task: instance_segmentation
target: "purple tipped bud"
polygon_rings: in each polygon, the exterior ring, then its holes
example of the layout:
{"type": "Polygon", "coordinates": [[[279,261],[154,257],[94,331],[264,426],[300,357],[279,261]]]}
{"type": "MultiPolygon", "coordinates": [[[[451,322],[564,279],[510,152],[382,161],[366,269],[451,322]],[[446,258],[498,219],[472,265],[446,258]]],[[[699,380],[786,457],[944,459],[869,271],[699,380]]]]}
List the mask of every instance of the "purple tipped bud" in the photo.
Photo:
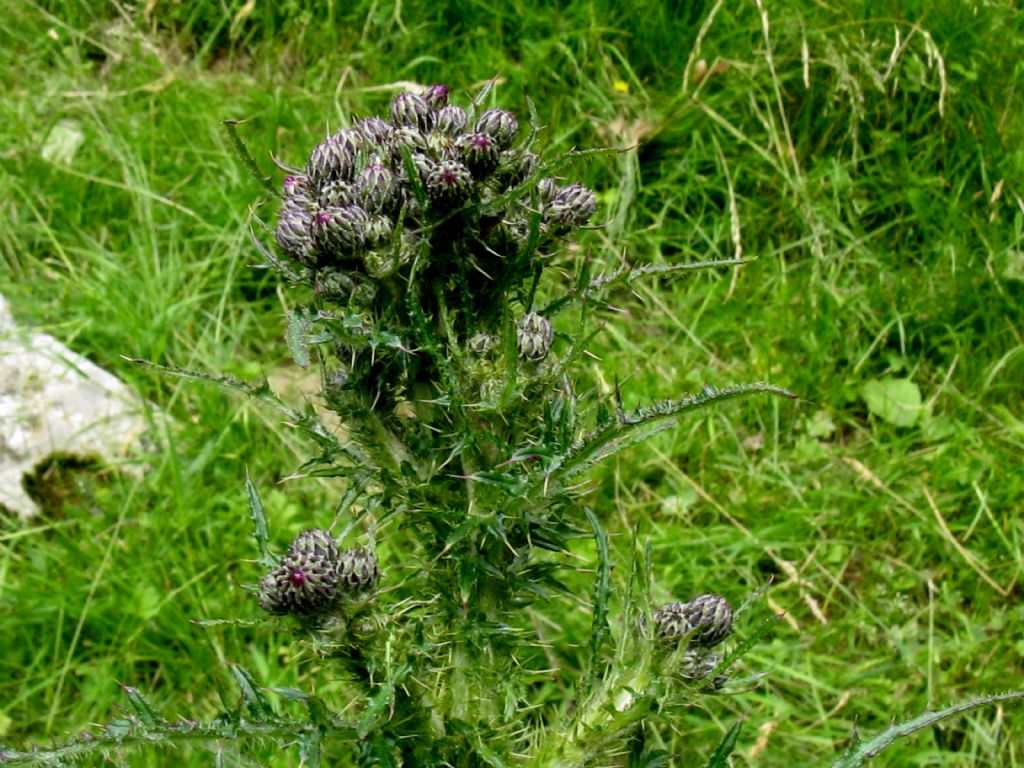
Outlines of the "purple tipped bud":
{"type": "Polygon", "coordinates": [[[462,161],[477,178],[484,178],[494,171],[498,164],[499,152],[497,141],[492,137],[483,133],[460,136],[456,141],[457,153],[462,161]]]}
{"type": "Polygon", "coordinates": [[[516,118],[511,112],[498,108],[487,109],[476,122],[476,131],[490,136],[497,141],[501,149],[507,149],[515,139],[518,131],[518,123],[516,118]]]}
{"type": "Polygon", "coordinates": [[[312,529],[304,532],[297,537],[279,566],[266,575],[261,582],[259,592],[260,605],[267,612],[276,615],[292,614],[301,615],[317,615],[329,610],[339,597],[339,583],[341,568],[341,556],[332,538],[324,530],[312,529]]]}
{"type": "Polygon", "coordinates": [[[468,117],[464,109],[454,105],[448,105],[439,109],[435,117],[435,129],[450,136],[454,136],[463,132],[468,124],[468,117]]]}
{"type": "Polygon", "coordinates": [[[421,95],[424,100],[429,107],[434,110],[438,110],[447,105],[449,96],[449,89],[447,85],[441,84],[435,84],[426,88],[421,95]]]}
{"type": "Polygon", "coordinates": [[[314,247],[311,231],[313,216],[303,207],[298,205],[285,203],[281,208],[275,234],[276,239],[281,248],[290,256],[303,263],[309,263],[312,259],[314,247]]]}
{"type": "Polygon", "coordinates": [[[536,313],[532,312],[523,316],[517,323],[516,334],[517,345],[520,357],[531,362],[539,362],[545,359],[549,352],[553,342],[554,333],[550,321],[536,313]]]}
{"type": "Polygon", "coordinates": [[[360,205],[367,210],[373,212],[378,212],[389,208],[394,200],[395,196],[395,181],[392,172],[383,165],[377,163],[366,166],[359,174],[356,181],[356,188],[360,205]]]}
{"type": "Polygon", "coordinates": [[[318,202],[321,208],[341,207],[353,204],[355,201],[355,188],[353,184],[347,181],[334,180],[324,183],[320,191],[318,198],[318,202]]]}
{"type": "Polygon", "coordinates": [[[573,229],[585,223],[596,212],[597,202],[595,192],[581,185],[574,184],[560,188],[545,210],[545,216],[565,231],[573,229]]]}
{"type": "Polygon", "coordinates": [[[351,205],[335,208],[329,208],[322,211],[313,218],[312,232],[315,243],[325,256],[340,255],[358,250],[365,242],[369,220],[368,214],[360,206],[351,205]]]}
{"type": "Polygon", "coordinates": [[[408,92],[401,92],[393,98],[390,107],[390,114],[393,122],[399,126],[415,127],[425,131],[431,127],[433,120],[433,115],[427,101],[421,96],[408,92]]]}
{"type": "Polygon", "coordinates": [[[357,150],[348,140],[340,140],[336,137],[331,137],[317,145],[312,151],[306,166],[306,174],[314,187],[318,189],[328,181],[350,178],[354,170],[357,157],[357,150]]]}
{"type": "Polygon", "coordinates": [[[431,199],[435,202],[442,205],[456,205],[466,200],[472,192],[473,184],[472,174],[466,166],[461,163],[450,160],[442,160],[430,172],[425,181],[426,190],[431,199]]]}

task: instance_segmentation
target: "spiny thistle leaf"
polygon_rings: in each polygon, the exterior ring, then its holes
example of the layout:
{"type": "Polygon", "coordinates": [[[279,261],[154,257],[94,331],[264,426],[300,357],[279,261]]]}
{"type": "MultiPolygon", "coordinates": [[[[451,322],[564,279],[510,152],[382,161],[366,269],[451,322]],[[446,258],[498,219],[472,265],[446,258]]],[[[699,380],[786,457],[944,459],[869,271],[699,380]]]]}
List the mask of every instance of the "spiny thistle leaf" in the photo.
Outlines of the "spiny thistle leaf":
{"type": "Polygon", "coordinates": [[[554,300],[540,310],[541,314],[549,316],[558,312],[565,308],[591,299],[602,294],[612,288],[621,285],[627,286],[644,277],[654,275],[670,275],[678,273],[712,268],[737,266],[748,263],[749,260],[732,258],[728,259],[711,260],[670,265],[666,264],[658,264],[646,265],[630,269],[620,268],[610,274],[595,278],[554,300]]]}
{"type": "Polygon", "coordinates": [[[252,481],[247,467],[245,482],[251,519],[253,524],[253,530],[252,534],[257,546],[260,556],[260,562],[269,567],[274,567],[278,564],[277,559],[269,554],[269,530],[263,506],[256,487],[252,481]]]}
{"type": "Polygon", "coordinates": [[[611,593],[611,564],[607,533],[591,509],[586,508],[585,513],[593,532],[598,555],[598,563],[594,589],[593,613],[588,666],[577,700],[582,700],[591,694],[595,682],[599,675],[601,649],[610,631],[608,620],[609,604],[611,593]]]}
{"type": "Polygon", "coordinates": [[[367,465],[367,458],[358,447],[348,441],[343,442],[326,428],[314,412],[304,413],[297,411],[286,404],[270,389],[269,384],[265,379],[258,384],[243,381],[231,376],[222,376],[170,366],[165,366],[142,359],[121,356],[125,360],[162,374],[199,382],[211,383],[224,388],[240,392],[250,397],[270,404],[284,416],[288,422],[299,428],[321,445],[334,449],[340,454],[347,455],[354,463],[367,465]]]}
{"type": "Polygon", "coordinates": [[[679,414],[718,402],[752,394],[765,393],[795,399],[796,395],[780,387],[762,383],[729,386],[721,389],[707,386],[700,392],[677,400],[667,400],[626,413],[620,413],[575,443],[566,454],[557,457],[549,466],[546,480],[550,487],[554,485],[551,481],[556,479],[561,482],[621,450],[659,433],[658,424],[679,414]],[[628,439],[647,426],[653,428],[640,434],[636,440],[628,439]]]}
{"type": "Polygon", "coordinates": [[[123,685],[122,689],[128,698],[130,703],[136,711],[142,724],[147,727],[154,727],[163,723],[163,718],[153,706],[145,699],[137,688],[130,686],[123,685]]]}
{"type": "Polygon", "coordinates": [[[261,690],[257,685],[249,672],[239,664],[231,664],[231,671],[239,688],[243,698],[253,718],[257,721],[272,721],[276,719],[276,714],[261,690]]]}
{"type": "Polygon", "coordinates": [[[277,193],[269,177],[263,174],[252,155],[245,144],[238,135],[237,126],[243,124],[245,120],[227,119],[221,122],[228,136],[230,145],[244,166],[254,178],[272,195],[277,193]]]}
{"type": "Polygon", "coordinates": [[[705,765],[705,768],[727,768],[728,764],[727,759],[734,749],[741,729],[744,721],[740,718],[727,732],[705,765]]]}
{"type": "Polygon", "coordinates": [[[832,764],[832,768],[859,768],[898,740],[937,723],[945,719],[959,715],[978,708],[1000,702],[1024,699],[1024,690],[986,696],[956,705],[934,712],[926,712],[902,723],[892,725],[886,730],[873,738],[863,741],[858,738],[854,739],[844,756],[832,764]]]}

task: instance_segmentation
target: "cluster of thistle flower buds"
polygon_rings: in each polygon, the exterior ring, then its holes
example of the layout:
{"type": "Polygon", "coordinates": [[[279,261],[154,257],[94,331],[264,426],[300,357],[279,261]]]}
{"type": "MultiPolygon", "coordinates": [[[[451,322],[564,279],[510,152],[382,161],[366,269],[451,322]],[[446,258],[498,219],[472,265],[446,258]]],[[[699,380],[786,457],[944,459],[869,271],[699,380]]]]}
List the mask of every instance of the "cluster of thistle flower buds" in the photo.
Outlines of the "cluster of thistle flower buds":
{"type": "MultiPolygon", "coordinates": [[[[537,278],[564,239],[594,216],[597,204],[595,192],[580,184],[564,183],[546,174],[546,166],[533,150],[537,126],[524,130],[513,112],[480,104],[487,92],[465,107],[450,102],[448,86],[435,84],[418,92],[398,92],[385,115],[365,117],[327,137],[313,148],[303,167],[287,170],[275,234],[284,257],[272,261],[290,277],[315,289],[318,349],[337,358],[326,363],[335,376],[323,394],[343,418],[369,407],[382,412],[394,408],[400,398],[391,393],[416,389],[407,378],[411,371],[422,380],[438,378],[429,362],[409,365],[405,355],[452,357],[436,340],[460,344],[478,360],[501,353],[510,300],[523,297],[522,287],[537,278]],[[435,322],[444,312],[453,325],[440,334],[435,322]]],[[[550,321],[527,306],[514,327],[518,358],[531,365],[547,358],[554,337],[550,321]]]]}
{"type": "MultiPolygon", "coordinates": [[[[709,651],[732,634],[733,612],[726,598],[710,593],[698,596],[687,602],[671,602],[657,609],[652,616],[656,636],[672,647],[678,647],[681,642],[687,642],[680,670],[683,677],[692,680],[705,680],[722,661],[722,657],[709,651]]],[[[720,687],[725,681],[725,677],[716,677],[711,683],[711,687],[720,687]]]]}
{"type": "MultiPolygon", "coordinates": [[[[540,159],[526,146],[515,146],[520,123],[512,113],[496,107],[476,114],[448,102],[449,90],[445,85],[432,85],[420,93],[403,92],[394,97],[389,110],[390,121],[377,117],[366,118],[328,137],[313,149],[304,168],[285,178],[276,234],[280,247],[293,260],[310,268],[352,270],[361,266],[370,277],[388,275],[414,254],[427,226],[468,205],[485,204],[530,180],[540,169],[540,159]]],[[[527,205],[540,214],[539,227],[542,236],[564,235],[588,221],[597,207],[594,192],[578,184],[562,186],[547,177],[537,182],[527,205]]],[[[487,221],[485,229],[504,228],[514,240],[523,241],[529,236],[529,213],[521,204],[505,206],[497,222],[487,221]]]]}
{"type": "Polygon", "coordinates": [[[300,533],[292,543],[286,555],[278,566],[265,575],[259,587],[259,600],[261,608],[273,615],[316,616],[331,612],[344,599],[357,597],[371,590],[379,580],[380,573],[375,555],[367,550],[356,548],[340,551],[331,535],[320,529],[311,529],[300,533]]]}

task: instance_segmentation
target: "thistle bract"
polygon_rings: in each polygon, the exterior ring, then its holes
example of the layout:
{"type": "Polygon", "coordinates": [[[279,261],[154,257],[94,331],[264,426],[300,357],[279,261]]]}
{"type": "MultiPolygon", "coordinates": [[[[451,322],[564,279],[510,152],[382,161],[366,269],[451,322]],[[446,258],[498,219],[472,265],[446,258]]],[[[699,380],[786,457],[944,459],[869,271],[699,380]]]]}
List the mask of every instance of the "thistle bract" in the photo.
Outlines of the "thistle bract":
{"type": "Polygon", "coordinates": [[[550,321],[538,314],[531,312],[522,317],[517,325],[517,346],[521,357],[526,360],[534,362],[539,362],[545,359],[551,348],[554,333],[550,321]]]}
{"type": "Polygon", "coordinates": [[[380,572],[376,556],[371,552],[362,548],[352,548],[341,553],[339,560],[339,579],[348,595],[356,595],[367,591],[376,586],[380,576],[380,572]]]}
{"type": "Polygon", "coordinates": [[[683,611],[687,621],[694,629],[693,642],[701,646],[710,648],[720,643],[732,633],[733,610],[724,597],[709,593],[698,596],[683,605],[683,611]]]}

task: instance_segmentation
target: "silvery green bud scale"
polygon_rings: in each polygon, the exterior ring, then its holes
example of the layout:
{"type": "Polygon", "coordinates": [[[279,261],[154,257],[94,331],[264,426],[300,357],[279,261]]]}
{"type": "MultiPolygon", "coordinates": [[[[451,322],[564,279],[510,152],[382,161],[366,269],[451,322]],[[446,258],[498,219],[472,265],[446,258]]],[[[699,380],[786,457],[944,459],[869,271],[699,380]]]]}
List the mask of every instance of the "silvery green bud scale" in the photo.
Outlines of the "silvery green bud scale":
{"type": "Polygon", "coordinates": [[[517,346],[521,357],[529,361],[536,362],[543,361],[549,353],[553,340],[554,333],[551,323],[544,317],[536,313],[532,312],[523,316],[517,324],[517,346]]]}
{"type": "Polygon", "coordinates": [[[710,648],[720,643],[732,633],[733,612],[728,602],[723,597],[712,594],[703,594],[687,602],[675,602],[664,605],[653,613],[653,619],[656,633],[659,638],[676,639],[688,637],[690,643],[706,648],[710,648]]]}

